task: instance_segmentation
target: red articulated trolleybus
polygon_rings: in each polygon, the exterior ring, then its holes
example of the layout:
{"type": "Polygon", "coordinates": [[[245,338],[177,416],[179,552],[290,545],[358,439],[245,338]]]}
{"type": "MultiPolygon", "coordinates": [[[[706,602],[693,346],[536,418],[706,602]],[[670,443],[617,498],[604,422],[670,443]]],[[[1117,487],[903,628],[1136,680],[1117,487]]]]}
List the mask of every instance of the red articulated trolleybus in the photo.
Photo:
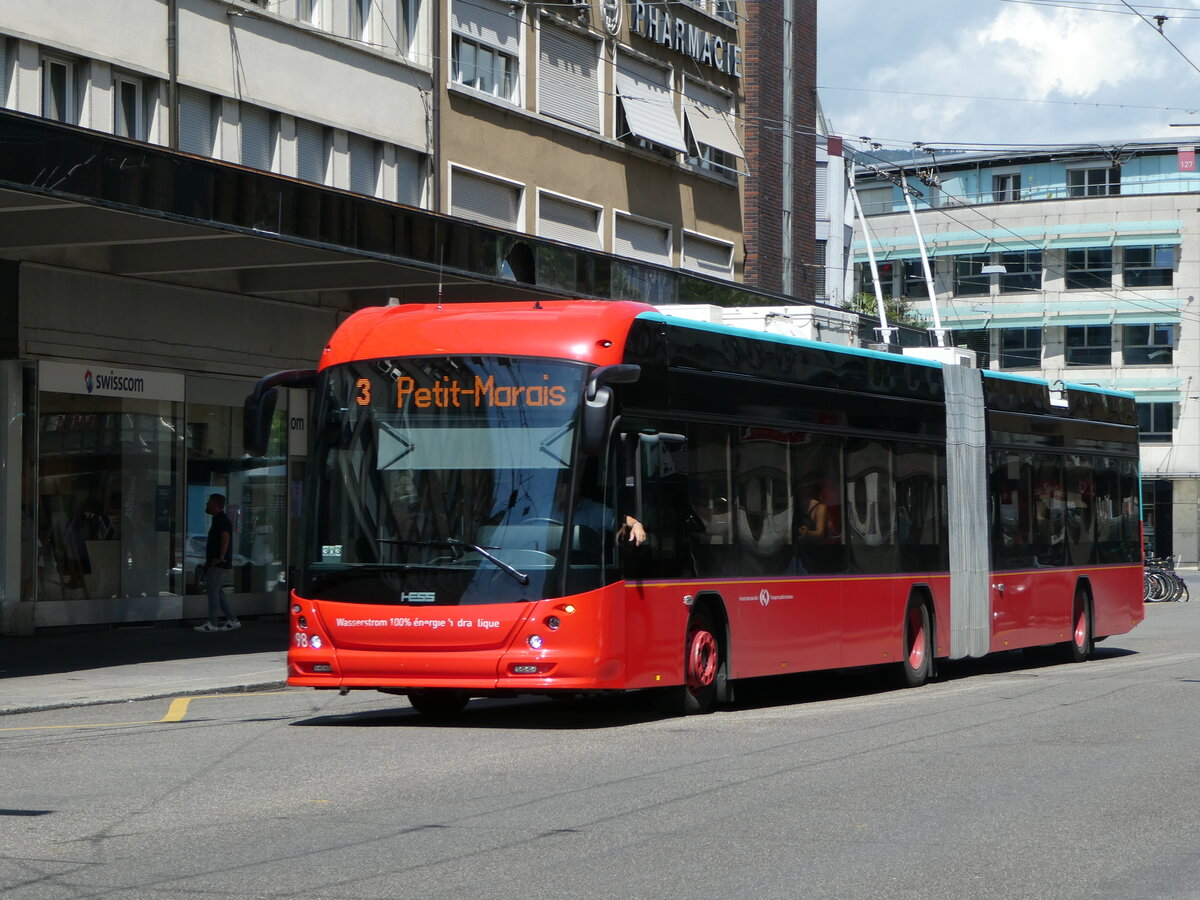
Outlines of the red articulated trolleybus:
{"type": "Polygon", "coordinates": [[[735,679],[889,663],[909,686],[927,681],[938,658],[957,659],[1017,648],[1056,644],[1067,659],[1084,660],[1101,637],[1130,631],[1143,617],[1137,419],[1132,396],[1076,385],[1056,391],[1040,380],[684,320],[637,303],[578,300],[379,307],[357,312],[336,330],[317,370],[278,373],[261,380],[246,405],[247,449],[261,454],[279,386],[308,386],[316,390],[298,582],[292,586],[288,683],[327,689],[371,689],[403,694],[423,713],[455,713],[472,697],[660,689],[663,701],[680,713],[704,711],[731,696],[735,679]],[[633,519],[644,526],[645,541],[630,540],[633,519]]]}

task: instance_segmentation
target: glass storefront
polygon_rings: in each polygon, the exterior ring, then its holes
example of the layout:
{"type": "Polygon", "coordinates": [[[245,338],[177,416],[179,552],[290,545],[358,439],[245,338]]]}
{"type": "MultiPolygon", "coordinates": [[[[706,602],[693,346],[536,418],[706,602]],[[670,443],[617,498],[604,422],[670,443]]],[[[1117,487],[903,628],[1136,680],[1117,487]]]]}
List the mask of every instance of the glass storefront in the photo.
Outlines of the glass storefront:
{"type": "Polygon", "coordinates": [[[43,391],[39,397],[38,532],[42,550],[37,577],[37,600],[169,596],[179,591],[172,564],[179,526],[175,515],[179,456],[177,448],[181,402],[82,395],[43,391]]]}
{"type": "Polygon", "coordinates": [[[229,589],[235,610],[244,615],[282,612],[285,607],[289,525],[289,494],[286,398],[280,404],[268,457],[249,459],[242,450],[242,402],[251,385],[246,381],[68,363],[42,362],[28,369],[22,406],[28,427],[22,433],[21,602],[33,602],[35,627],[201,618],[206,607],[201,581],[210,518],[204,512],[209,494],[224,493],[234,528],[234,570],[229,589]]]}

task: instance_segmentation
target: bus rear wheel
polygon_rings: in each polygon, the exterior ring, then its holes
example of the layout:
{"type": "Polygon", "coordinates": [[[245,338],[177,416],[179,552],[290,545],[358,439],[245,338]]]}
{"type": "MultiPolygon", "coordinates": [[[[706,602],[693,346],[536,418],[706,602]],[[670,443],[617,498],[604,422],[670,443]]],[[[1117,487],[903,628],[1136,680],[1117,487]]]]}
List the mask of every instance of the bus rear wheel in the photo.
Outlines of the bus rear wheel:
{"type": "Polygon", "coordinates": [[[1077,587],[1073,604],[1071,624],[1071,639],[1062,645],[1065,659],[1070,662],[1083,662],[1090,658],[1094,648],[1091,619],[1091,604],[1087,589],[1082,586],[1077,587]]]}
{"type": "Polygon", "coordinates": [[[433,718],[444,718],[453,716],[461,712],[467,704],[469,697],[467,693],[461,690],[445,688],[410,689],[407,693],[408,699],[413,708],[423,715],[433,718]]]}
{"type": "Polygon", "coordinates": [[[911,599],[907,607],[903,625],[903,656],[900,666],[903,683],[909,687],[919,687],[927,682],[932,672],[933,658],[933,638],[931,630],[931,618],[927,604],[918,599],[911,599]]]}

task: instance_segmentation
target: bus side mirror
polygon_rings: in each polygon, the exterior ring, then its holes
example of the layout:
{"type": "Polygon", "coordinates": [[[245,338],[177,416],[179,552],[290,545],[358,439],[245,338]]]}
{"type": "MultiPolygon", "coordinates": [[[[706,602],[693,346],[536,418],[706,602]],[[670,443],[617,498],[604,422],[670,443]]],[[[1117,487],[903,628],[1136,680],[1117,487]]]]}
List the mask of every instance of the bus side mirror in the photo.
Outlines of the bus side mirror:
{"type": "Polygon", "coordinates": [[[584,455],[595,456],[601,455],[605,448],[612,419],[613,392],[607,385],[617,383],[635,383],[642,373],[640,366],[629,364],[600,366],[590,375],[585,390],[581,429],[581,447],[584,455]]]}
{"type": "Polygon", "coordinates": [[[245,452],[250,456],[261,457],[266,455],[270,439],[272,422],[278,397],[278,387],[312,388],[315,384],[317,371],[309,369],[278,372],[260,379],[244,402],[243,415],[243,441],[245,452]]]}
{"type": "Polygon", "coordinates": [[[612,390],[607,387],[600,387],[592,400],[585,397],[582,419],[581,434],[581,449],[586,456],[600,456],[604,451],[612,418],[612,390]]]}

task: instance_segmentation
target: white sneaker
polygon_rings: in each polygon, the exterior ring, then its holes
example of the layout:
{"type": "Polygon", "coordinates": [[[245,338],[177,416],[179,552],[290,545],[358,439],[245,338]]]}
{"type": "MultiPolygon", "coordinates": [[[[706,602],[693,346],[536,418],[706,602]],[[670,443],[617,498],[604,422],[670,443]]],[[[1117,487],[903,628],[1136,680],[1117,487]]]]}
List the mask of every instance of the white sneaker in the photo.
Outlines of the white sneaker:
{"type": "Polygon", "coordinates": [[[207,622],[202,625],[194,627],[194,630],[198,632],[209,633],[216,633],[224,629],[207,622]]]}
{"type": "Polygon", "coordinates": [[[241,627],[240,621],[236,619],[227,620],[220,629],[226,631],[235,630],[241,627]]]}

